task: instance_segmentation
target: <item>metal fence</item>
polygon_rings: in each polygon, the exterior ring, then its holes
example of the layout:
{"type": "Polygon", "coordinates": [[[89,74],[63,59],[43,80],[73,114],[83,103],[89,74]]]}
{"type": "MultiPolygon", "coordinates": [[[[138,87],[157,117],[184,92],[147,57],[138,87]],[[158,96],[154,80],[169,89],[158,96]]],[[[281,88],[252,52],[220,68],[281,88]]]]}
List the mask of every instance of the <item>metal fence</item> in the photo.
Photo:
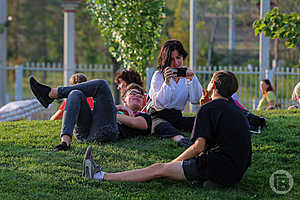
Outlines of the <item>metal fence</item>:
{"type": "MultiPolygon", "coordinates": [[[[213,73],[218,70],[228,70],[232,72],[237,76],[239,83],[239,89],[237,93],[240,99],[241,103],[245,106],[250,110],[254,110],[256,107],[261,96],[260,89],[259,90],[260,81],[259,77],[260,73],[259,68],[250,65],[246,66],[225,67],[221,66],[210,67],[202,66],[196,67],[195,72],[201,84],[206,87],[209,82],[211,78],[213,73]]],[[[269,69],[265,71],[265,77],[270,80],[274,88],[277,99],[277,104],[280,104],[283,109],[287,108],[289,104],[294,103],[291,98],[294,87],[299,80],[300,82],[300,71],[298,67],[297,69],[291,68],[279,67],[275,69],[269,69]]]]}
{"type": "MultiPolygon", "coordinates": [[[[29,85],[28,79],[31,75],[37,78],[37,80],[50,86],[55,87],[63,85],[63,80],[64,72],[63,64],[59,63],[25,63],[24,65],[20,65],[8,67],[6,67],[7,73],[7,85],[6,100],[7,102],[26,99],[33,98],[29,85]]],[[[86,74],[89,80],[95,79],[99,78],[107,80],[109,85],[112,90],[113,82],[113,69],[112,65],[106,65],[78,64],[75,68],[75,73],[80,72],[86,74]]]]}
{"type": "MultiPolygon", "coordinates": [[[[18,100],[33,98],[28,82],[28,78],[32,75],[36,77],[41,82],[54,87],[61,85],[63,85],[63,64],[59,63],[25,63],[27,64],[17,66],[7,67],[7,102],[18,100]]],[[[211,78],[213,73],[218,70],[229,70],[236,74],[239,82],[239,89],[237,93],[240,98],[241,103],[250,110],[253,110],[256,106],[260,98],[259,83],[260,83],[259,76],[259,67],[248,66],[228,67],[214,66],[216,67],[200,66],[196,67],[194,71],[203,87],[206,87],[211,78]]],[[[269,78],[273,84],[278,103],[282,104],[282,108],[286,108],[291,103],[291,96],[293,88],[300,79],[300,73],[299,69],[281,67],[276,70],[267,70],[265,73],[267,78],[269,78]]],[[[113,78],[114,78],[112,65],[92,65],[88,64],[80,65],[76,65],[75,71],[85,73],[89,80],[100,78],[107,80],[111,88],[113,87],[113,78]]],[[[147,89],[149,89],[150,82],[154,69],[150,67],[147,71],[147,89]]]]}

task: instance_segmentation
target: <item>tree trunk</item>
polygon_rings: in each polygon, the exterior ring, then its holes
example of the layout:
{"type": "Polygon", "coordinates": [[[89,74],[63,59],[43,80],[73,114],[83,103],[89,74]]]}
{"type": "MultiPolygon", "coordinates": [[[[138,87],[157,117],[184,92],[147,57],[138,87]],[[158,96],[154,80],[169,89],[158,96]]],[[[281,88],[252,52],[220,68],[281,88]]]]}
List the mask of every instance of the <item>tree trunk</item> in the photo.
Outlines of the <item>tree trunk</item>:
{"type": "Polygon", "coordinates": [[[109,55],[112,61],[113,65],[112,83],[113,85],[113,91],[112,91],[114,99],[116,105],[120,104],[120,93],[118,89],[117,90],[117,85],[114,84],[114,78],[116,74],[120,67],[120,65],[114,57],[108,52],[107,51],[107,55],[109,55]]]}
{"type": "Polygon", "coordinates": [[[213,26],[212,28],[210,40],[208,52],[208,58],[207,65],[209,66],[211,65],[211,61],[213,52],[213,48],[215,39],[215,36],[217,24],[217,19],[213,19],[213,26]]]}

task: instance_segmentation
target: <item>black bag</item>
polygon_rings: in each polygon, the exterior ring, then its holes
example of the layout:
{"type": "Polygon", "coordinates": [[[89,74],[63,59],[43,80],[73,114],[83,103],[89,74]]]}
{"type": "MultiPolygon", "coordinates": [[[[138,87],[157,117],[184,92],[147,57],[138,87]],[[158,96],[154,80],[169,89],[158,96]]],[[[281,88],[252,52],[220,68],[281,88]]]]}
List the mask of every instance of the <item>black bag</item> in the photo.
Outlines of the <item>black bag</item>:
{"type": "Polygon", "coordinates": [[[253,115],[250,111],[243,109],[236,105],[236,104],[232,98],[233,97],[229,98],[229,101],[238,107],[241,111],[246,117],[248,120],[250,126],[249,129],[252,134],[260,134],[262,129],[262,128],[266,126],[266,119],[264,117],[253,115]]]}
{"type": "Polygon", "coordinates": [[[258,116],[257,116],[253,114],[249,111],[242,109],[242,111],[247,118],[250,126],[250,132],[253,134],[260,134],[262,129],[266,126],[266,119],[264,117],[258,116]]]}

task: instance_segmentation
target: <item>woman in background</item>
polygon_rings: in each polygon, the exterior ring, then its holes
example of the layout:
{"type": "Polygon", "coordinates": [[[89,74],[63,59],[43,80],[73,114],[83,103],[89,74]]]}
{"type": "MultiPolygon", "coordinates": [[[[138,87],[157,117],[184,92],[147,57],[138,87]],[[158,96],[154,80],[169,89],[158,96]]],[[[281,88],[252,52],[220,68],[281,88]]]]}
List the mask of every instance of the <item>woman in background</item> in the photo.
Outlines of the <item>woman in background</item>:
{"type": "Polygon", "coordinates": [[[276,97],[274,91],[274,90],[271,83],[269,79],[262,79],[264,80],[260,81],[260,89],[263,95],[261,100],[260,100],[256,110],[267,110],[274,109],[276,105],[276,97]]]}

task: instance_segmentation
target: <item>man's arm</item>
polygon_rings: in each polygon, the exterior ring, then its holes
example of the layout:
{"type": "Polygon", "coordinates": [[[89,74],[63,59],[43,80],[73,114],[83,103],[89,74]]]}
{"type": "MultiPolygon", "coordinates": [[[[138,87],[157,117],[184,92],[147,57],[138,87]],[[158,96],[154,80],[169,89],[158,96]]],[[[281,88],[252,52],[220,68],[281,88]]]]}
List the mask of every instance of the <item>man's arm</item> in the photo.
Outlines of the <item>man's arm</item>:
{"type": "Polygon", "coordinates": [[[201,137],[197,139],[193,145],[192,145],[187,149],[180,155],[174,160],[171,162],[179,161],[183,161],[194,157],[202,152],[203,152],[204,149],[206,144],[206,139],[202,137],[201,137]]]}
{"type": "Polygon", "coordinates": [[[117,114],[117,120],[118,120],[123,124],[124,124],[129,127],[141,130],[147,130],[148,126],[146,120],[141,116],[136,117],[132,117],[122,114],[117,114]]]}

